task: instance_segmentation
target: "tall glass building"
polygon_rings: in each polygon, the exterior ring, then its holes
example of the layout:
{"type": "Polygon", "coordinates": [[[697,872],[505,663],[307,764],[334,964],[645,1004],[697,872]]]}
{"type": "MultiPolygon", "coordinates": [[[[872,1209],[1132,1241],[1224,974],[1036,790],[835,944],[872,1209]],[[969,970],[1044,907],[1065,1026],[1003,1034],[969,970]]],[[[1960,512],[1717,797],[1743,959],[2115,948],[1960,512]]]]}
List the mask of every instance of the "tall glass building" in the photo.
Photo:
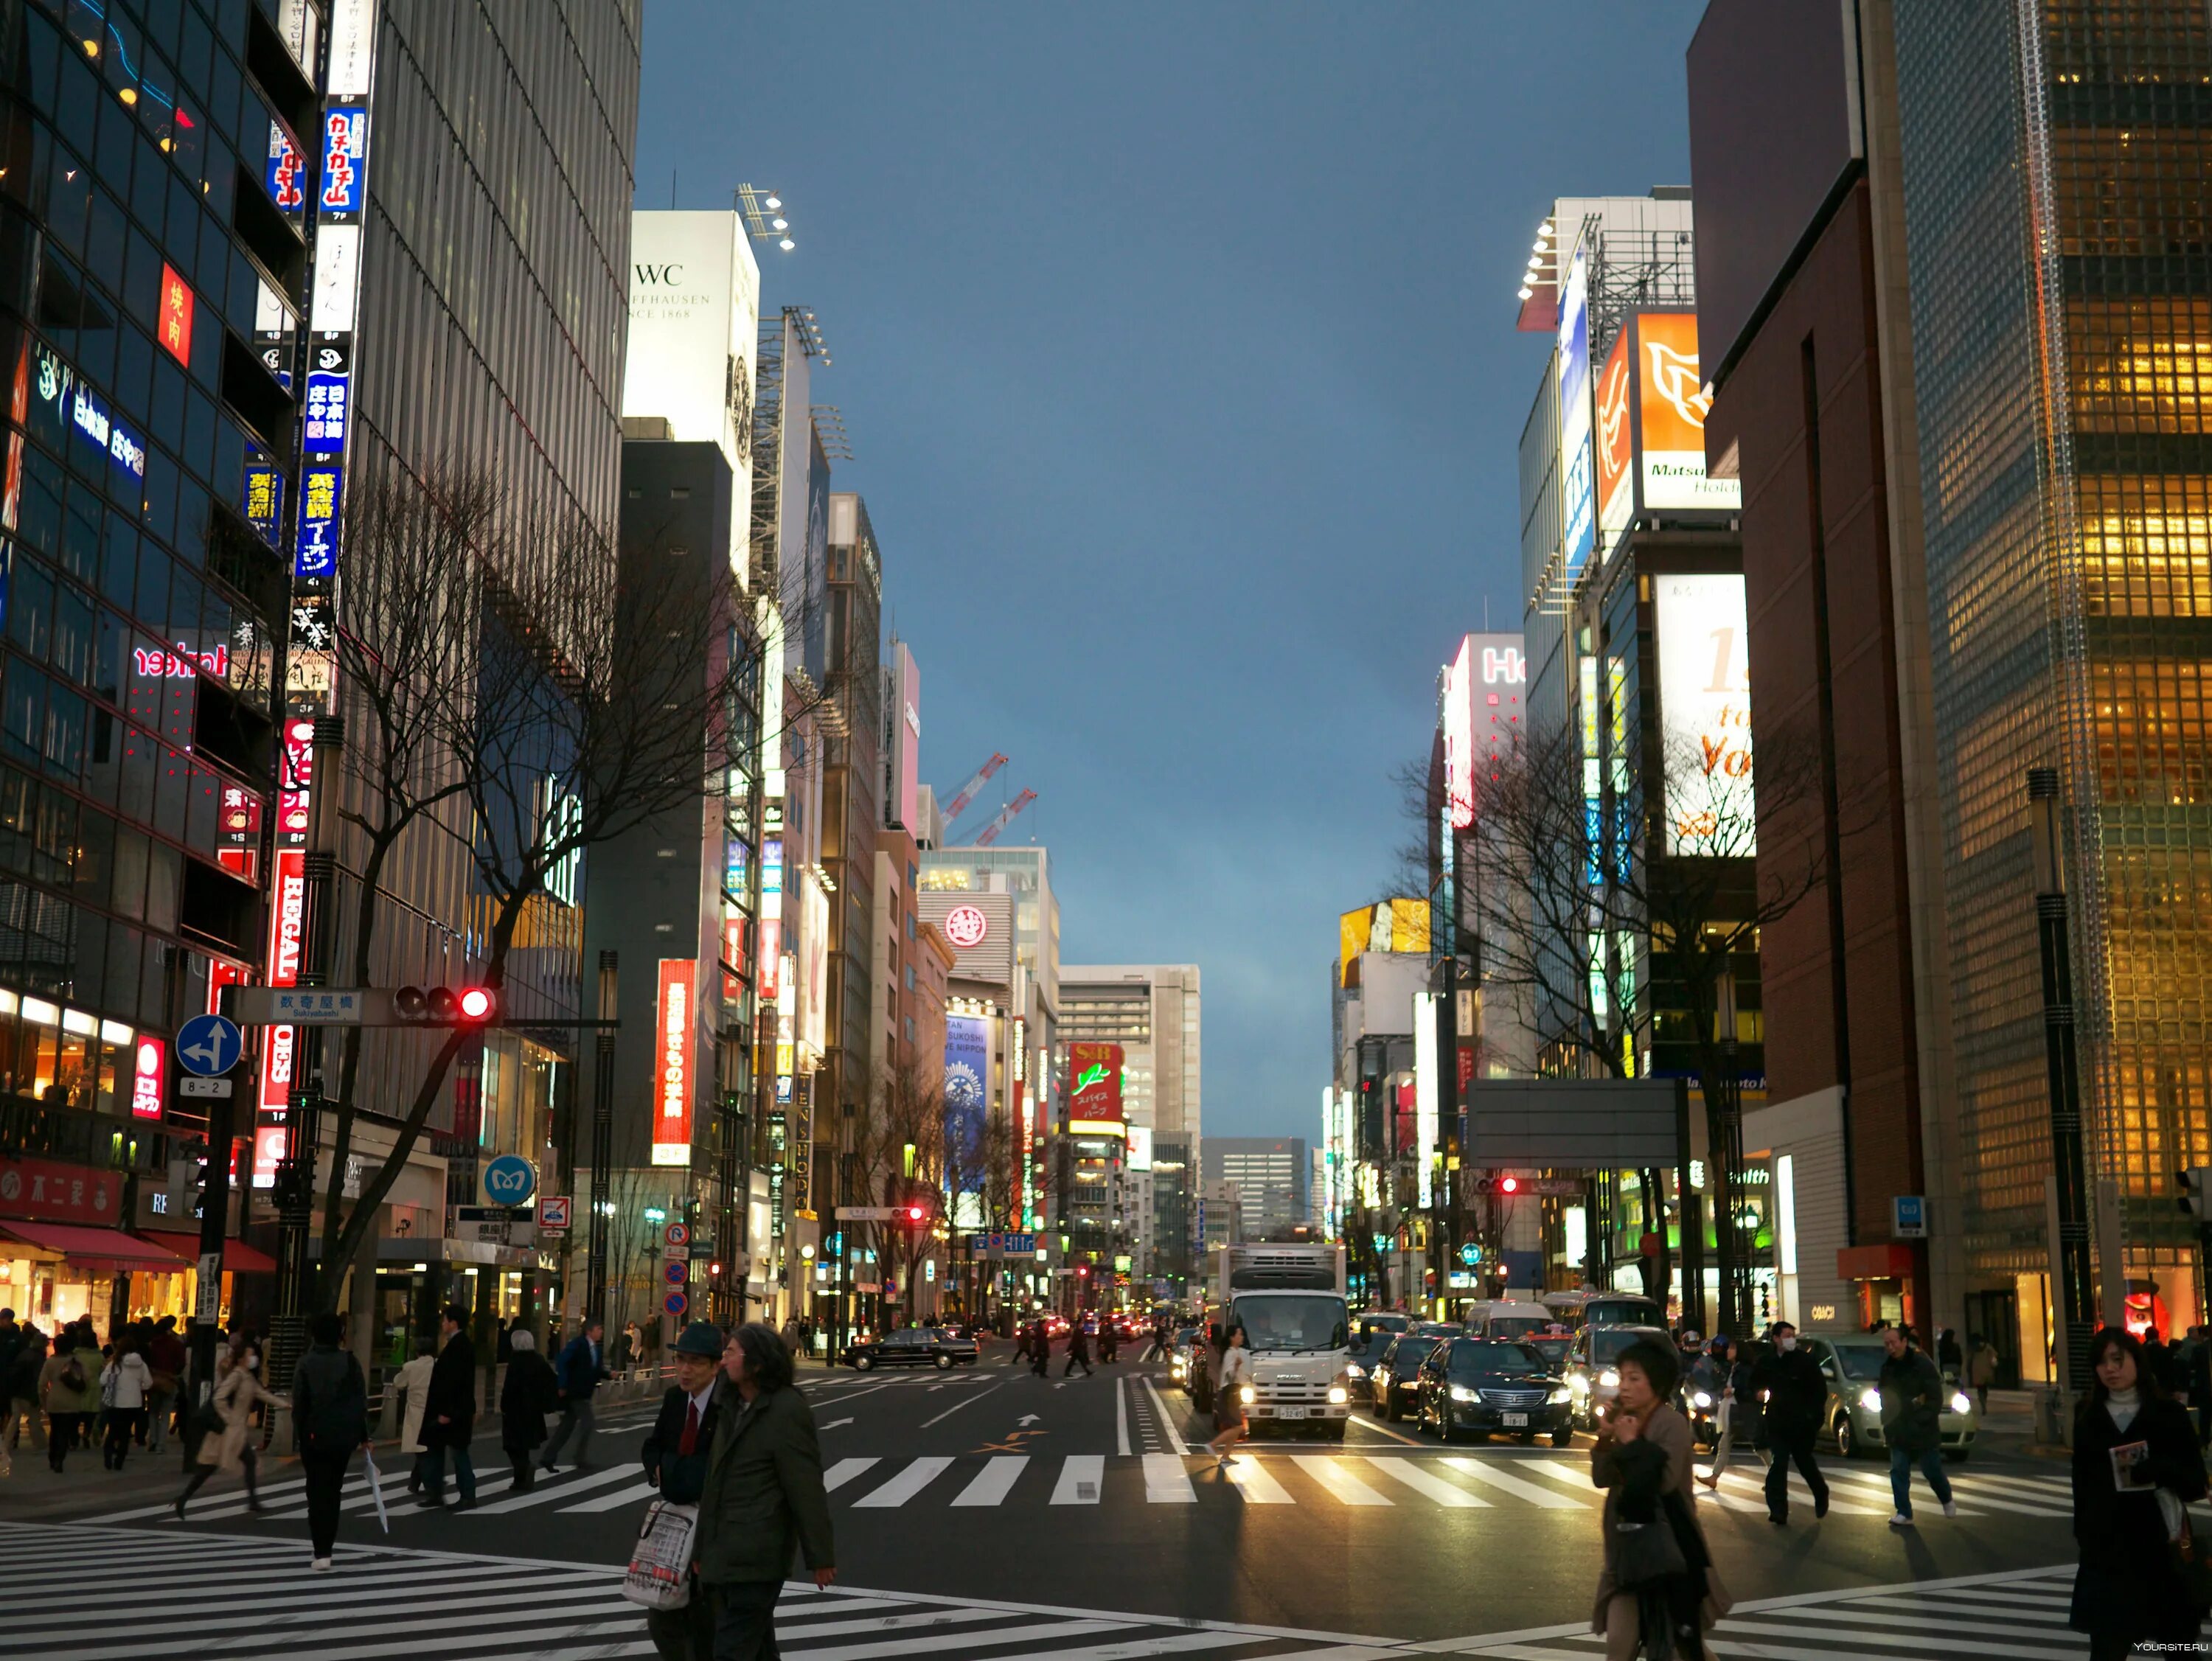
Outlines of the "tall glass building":
{"type": "Polygon", "coordinates": [[[1897,7],[1895,33],[1936,706],[1943,791],[1943,871],[1955,988],[1956,1105],[1970,1318],[2042,1325],[2051,1140],[2027,789],[2030,767],[2063,768],[2076,995],[2094,1174],[2119,1194],[2130,1318],[2172,1331],[2198,1319],[2188,1221],[2172,1203],[2176,1169],[2211,1159],[2206,1073],[2212,1062],[2212,740],[2204,693],[2212,647],[2212,454],[2206,439],[2212,356],[2212,176],[2205,167],[2212,21],[2201,3],[2015,0],[1968,8],[1897,7]]]}

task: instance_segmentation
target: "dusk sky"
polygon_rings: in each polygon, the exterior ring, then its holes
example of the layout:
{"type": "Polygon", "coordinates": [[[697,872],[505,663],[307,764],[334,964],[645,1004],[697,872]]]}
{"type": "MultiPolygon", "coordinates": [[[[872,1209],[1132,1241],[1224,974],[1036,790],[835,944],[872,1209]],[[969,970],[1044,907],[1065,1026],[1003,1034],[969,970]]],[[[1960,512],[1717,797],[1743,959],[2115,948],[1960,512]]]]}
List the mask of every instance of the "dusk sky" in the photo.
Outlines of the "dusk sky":
{"type": "Polygon", "coordinates": [[[887,615],[921,667],[924,779],[946,795],[995,749],[1012,757],[963,831],[1024,786],[1039,797],[1003,840],[1049,847],[1066,962],[1197,962],[1204,973],[1204,1132],[1316,1137],[1329,1068],[1327,978],[1339,912],[1383,893],[1402,831],[1389,773],[1429,749],[1437,668],[1462,632],[1520,625],[1515,449],[1547,352],[1543,337],[1516,333],[1514,288],[1552,198],[1689,183],[1682,55],[1701,9],[1693,3],[1120,3],[1098,7],[650,0],[646,15],[637,206],[689,208],[726,207],[741,180],[781,192],[798,251],[760,246],[766,305],[814,307],[836,363],[816,371],[814,402],[840,406],[854,454],[832,487],[862,493],[884,554],[887,615]]]}

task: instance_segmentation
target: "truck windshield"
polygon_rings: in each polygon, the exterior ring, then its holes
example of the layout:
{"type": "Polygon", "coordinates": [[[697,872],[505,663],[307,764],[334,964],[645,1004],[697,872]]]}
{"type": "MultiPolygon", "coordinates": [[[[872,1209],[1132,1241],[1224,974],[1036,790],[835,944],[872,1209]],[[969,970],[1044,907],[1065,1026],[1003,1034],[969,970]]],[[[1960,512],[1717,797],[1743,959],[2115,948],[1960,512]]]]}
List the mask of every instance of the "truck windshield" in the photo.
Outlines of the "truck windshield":
{"type": "Polygon", "coordinates": [[[1255,1350],[1313,1350],[1342,1349],[1346,1344],[1347,1308],[1343,1299],[1315,1294],[1237,1297],[1231,1306],[1231,1323],[1243,1325],[1249,1346],[1255,1350]]]}

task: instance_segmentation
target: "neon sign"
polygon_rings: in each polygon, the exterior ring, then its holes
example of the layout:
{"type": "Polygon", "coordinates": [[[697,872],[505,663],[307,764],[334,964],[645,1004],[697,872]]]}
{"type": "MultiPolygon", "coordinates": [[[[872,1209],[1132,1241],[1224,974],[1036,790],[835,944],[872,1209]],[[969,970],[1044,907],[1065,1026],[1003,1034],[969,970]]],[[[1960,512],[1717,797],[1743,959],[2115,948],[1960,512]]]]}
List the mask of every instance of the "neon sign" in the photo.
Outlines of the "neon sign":
{"type": "Polygon", "coordinates": [[[167,1046],[161,1039],[143,1035],[137,1040],[131,1111],[134,1118],[160,1119],[163,1111],[162,1092],[167,1046]]]}
{"type": "Polygon", "coordinates": [[[659,960],[655,1031],[658,1036],[655,1086],[657,1105],[650,1161],[656,1166],[689,1166],[691,1158],[693,1086],[691,1066],[692,997],[696,964],[695,960],[659,960]]]}
{"type": "Polygon", "coordinates": [[[202,669],[217,678],[227,677],[230,665],[228,646],[219,646],[207,652],[196,652],[178,641],[173,652],[157,649],[133,648],[134,671],[141,676],[191,679],[202,669]]]}

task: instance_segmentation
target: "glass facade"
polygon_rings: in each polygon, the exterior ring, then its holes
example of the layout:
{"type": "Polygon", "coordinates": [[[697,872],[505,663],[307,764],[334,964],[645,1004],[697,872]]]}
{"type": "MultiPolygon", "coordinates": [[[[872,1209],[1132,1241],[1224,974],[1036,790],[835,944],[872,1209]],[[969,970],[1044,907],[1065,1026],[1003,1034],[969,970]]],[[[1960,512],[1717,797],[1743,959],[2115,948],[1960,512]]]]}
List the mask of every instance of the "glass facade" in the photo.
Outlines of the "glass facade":
{"type": "Polygon", "coordinates": [[[2043,1192],[2051,1149],[2026,784],[2031,765],[2062,765],[2069,808],[2075,974],[2097,1172],[2121,1185],[2130,1276],[2156,1276],[2172,1300],[2189,1223],[2171,1203],[2173,1170],[2207,1159],[2207,1040],[2212,1037],[2212,821],[2205,789],[2207,608],[2212,602],[2212,522],[2207,521],[2204,365],[2212,361],[2203,88],[2212,81],[2212,23],[2202,6],[2157,0],[2124,6],[2021,1],[1963,11],[1897,9],[1897,54],[1929,579],[1951,954],[1955,973],[1958,1101],[1969,1271],[1976,1293],[2046,1268],[2043,1192]]]}

